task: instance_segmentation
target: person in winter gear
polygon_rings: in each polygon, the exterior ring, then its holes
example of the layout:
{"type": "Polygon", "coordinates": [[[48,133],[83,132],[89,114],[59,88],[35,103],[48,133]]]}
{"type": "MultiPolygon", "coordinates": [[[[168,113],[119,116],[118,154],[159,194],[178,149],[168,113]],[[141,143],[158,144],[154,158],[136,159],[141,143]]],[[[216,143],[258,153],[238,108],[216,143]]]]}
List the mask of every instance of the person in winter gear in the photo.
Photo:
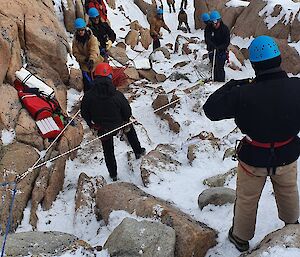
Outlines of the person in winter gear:
{"type": "Polygon", "coordinates": [[[99,45],[101,57],[102,56],[104,58],[105,62],[108,62],[108,55],[107,51],[111,48],[112,44],[116,39],[116,34],[106,22],[102,22],[100,18],[98,10],[95,8],[90,8],[88,12],[88,14],[90,18],[90,22],[89,27],[97,38],[99,42],[100,46],[99,45]]]}
{"type": "Polygon", "coordinates": [[[225,82],[225,72],[224,67],[227,57],[227,48],[230,43],[230,33],[228,27],[222,22],[221,17],[218,11],[212,11],[210,15],[210,19],[211,25],[206,27],[205,36],[205,41],[207,45],[207,48],[209,52],[209,57],[211,62],[214,63],[214,73],[213,71],[214,76],[213,81],[225,82]]]}
{"type": "Polygon", "coordinates": [[[174,14],[176,12],[175,7],[175,0],[167,0],[167,5],[168,3],[170,14],[172,11],[172,7],[173,9],[174,14]]]}
{"type": "Polygon", "coordinates": [[[153,40],[153,50],[154,50],[159,47],[160,47],[160,41],[159,39],[161,38],[160,31],[161,27],[162,27],[168,31],[170,34],[171,32],[171,31],[164,21],[163,16],[163,11],[160,7],[157,11],[156,15],[152,17],[151,18],[149,22],[150,24],[150,34],[153,40]]]}
{"type": "Polygon", "coordinates": [[[179,23],[177,29],[178,31],[182,25],[182,23],[184,23],[186,27],[188,32],[191,33],[190,27],[189,27],[188,23],[188,19],[187,14],[184,10],[183,8],[182,8],[179,13],[178,15],[178,19],[179,23]]]}
{"type": "Polygon", "coordinates": [[[299,118],[300,112],[300,79],[295,77],[289,78],[286,73],[280,68],[281,60],[280,51],[276,43],[270,36],[259,36],[252,41],[249,48],[250,61],[255,71],[256,77],[252,82],[248,79],[240,80],[231,80],[212,94],[203,106],[206,116],[212,121],[234,118],[237,125],[245,136],[241,141],[237,148],[238,165],[236,199],[234,209],[233,225],[229,232],[229,239],[241,252],[249,249],[249,241],[254,235],[258,202],[268,175],[273,185],[278,211],[279,218],[287,224],[297,224],[299,216],[299,200],[297,182],[297,161],[300,151],[300,141],[298,135],[300,128],[300,122],[299,118]]]}
{"type": "Polygon", "coordinates": [[[86,22],[81,18],[77,18],[74,23],[74,26],[76,30],[72,45],[72,52],[76,59],[79,64],[82,71],[84,87],[84,92],[88,91],[91,85],[92,78],[91,74],[98,63],[103,62],[104,59],[100,56],[99,45],[97,38],[93,34],[90,29],[86,28],[86,22]]]}
{"type": "MultiPolygon", "coordinates": [[[[94,74],[95,78],[93,87],[84,95],[81,106],[81,113],[88,126],[92,129],[96,129],[98,131],[98,135],[102,135],[119,127],[129,122],[129,120],[132,114],[130,105],[124,95],[116,89],[112,83],[111,74],[112,76],[112,67],[107,63],[100,63],[96,68],[94,74]]],[[[117,165],[114,153],[114,147],[113,136],[117,134],[117,132],[100,139],[101,141],[104,153],[105,161],[110,176],[114,181],[117,180],[117,165]]],[[[127,127],[125,134],[134,152],[137,159],[145,154],[145,148],[142,148],[139,141],[135,130],[132,124],[127,127]]]]}
{"type": "Polygon", "coordinates": [[[104,0],[86,0],[85,3],[85,9],[87,14],[90,8],[95,8],[97,9],[99,13],[100,19],[103,22],[107,22],[108,24],[107,12],[107,8],[105,4],[104,0]]]}
{"type": "Polygon", "coordinates": [[[181,3],[181,7],[179,8],[183,9],[181,8],[187,9],[187,0],[182,0],[181,3]]]}

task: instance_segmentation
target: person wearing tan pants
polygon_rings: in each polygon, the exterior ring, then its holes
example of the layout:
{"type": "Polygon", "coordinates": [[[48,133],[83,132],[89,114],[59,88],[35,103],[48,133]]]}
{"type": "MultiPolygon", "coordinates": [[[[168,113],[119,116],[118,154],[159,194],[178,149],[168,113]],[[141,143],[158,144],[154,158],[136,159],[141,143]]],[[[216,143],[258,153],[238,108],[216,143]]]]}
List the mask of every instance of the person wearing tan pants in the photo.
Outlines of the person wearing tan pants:
{"type": "Polygon", "coordinates": [[[231,80],[210,95],[203,107],[206,116],[212,121],[234,118],[236,124],[245,136],[240,142],[237,148],[236,154],[239,161],[237,179],[236,202],[235,201],[233,224],[229,231],[228,236],[229,241],[233,243],[240,252],[249,250],[249,240],[254,236],[258,203],[268,175],[273,185],[278,211],[279,218],[287,224],[298,224],[299,212],[299,199],[297,185],[297,160],[300,154],[300,139],[298,135],[300,128],[300,79],[295,77],[288,77],[286,72],[281,69],[281,53],[274,39],[268,36],[259,36],[252,41],[249,48],[249,58],[256,75],[255,79],[231,80]]]}
{"type": "MultiPolygon", "coordinates": [[[[235,203],[233,226],[233,234],[243,240],[247,241],[253,238],[255,229],[257,209],[259,199],[267,178],[268,172],[266,168],[259,168],[248,165],[240,160],[238,167],[237,178],[237,191],[236,189],[237,199],[235,203]]],[[[270,177],[273,187],[275,195],[279,218],[287,224],[291,224],[296,222],[299,216],[299,200],[297,182],[297,161],[285,166],[277,167],[275,175],[271,175],[270,177]]]]}

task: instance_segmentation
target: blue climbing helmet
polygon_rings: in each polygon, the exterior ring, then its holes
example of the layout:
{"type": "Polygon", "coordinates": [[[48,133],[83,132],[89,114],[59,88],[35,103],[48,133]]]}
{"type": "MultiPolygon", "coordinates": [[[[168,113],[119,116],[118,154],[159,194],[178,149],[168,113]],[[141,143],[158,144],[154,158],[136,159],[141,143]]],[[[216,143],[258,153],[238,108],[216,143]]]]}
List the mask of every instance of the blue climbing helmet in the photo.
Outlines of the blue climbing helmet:
{"type": "Polygon", "coordinates": [[[88,16],[91,18],[95,18],[99,16],[99,13],[97,9],[93,7],[89,9],[88,12],[88,16]]]}
{"type": "Polygon", "coordinates": [[[221,16],[219,12],[215,10],[211,12],[210,17],[210,21],[214,22],[221,19],[221,16]]]}
{"type": "Polygon", "coordinates": [[[85,21],[81,18],[77,18],[74,23],[75,30],[76,29],[82,29],[86,27],[86,25],[85,21]]]}
{"type": "Polygon", "coordinates": [[[160,8],[158,9],[157,10],[157,15],[162,15],[163,14],[163,10],[164,9],[160,8]]]}
{"type": "Polygon", "coordinates": [[[278,46],[273,38],[268,36],[262,35],[263,36],[259,36],[252,41],[248,49],[249,51],[249,58],[251,62],[259,62],[271,59],[281,55],[279,54],[281,54],[279,49],[278,46]]]}
{"type": "Polygon", "coordinates": [[[210,19],[210,15],[207,13],[203,13],[201,16],[201,20],[204,22],[208,22],[210,19]]]}

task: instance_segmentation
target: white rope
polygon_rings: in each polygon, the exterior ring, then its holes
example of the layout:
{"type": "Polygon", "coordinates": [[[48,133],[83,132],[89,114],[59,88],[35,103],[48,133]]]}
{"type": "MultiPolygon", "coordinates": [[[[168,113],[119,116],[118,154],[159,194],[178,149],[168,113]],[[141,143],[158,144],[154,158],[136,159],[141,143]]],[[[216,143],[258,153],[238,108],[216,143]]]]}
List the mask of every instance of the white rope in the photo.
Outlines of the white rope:
{"type": "Polygon", "coordinates": [[[76,113],[68,123],[63,129],[56,137],[48,147],[39,158],[33,165],[30,169],[32,169],[33,170],[40,160],[44,158],[46,154],[49,150],[55,143],[64,132],[67,128],[72,122],[80,112],[80,111],[79,109],[76,113]]]}
{"type": "MultiPolygon", "coordinates": [[[[135,119],[125,124],[106,133],[92,140],[67,151],[59,155],[41,163],[37,165],[35,165],[30,168],[25,172],[16,177],[16,181],[17,183],[26,177],[30,172],[43,166],[48,163],[50,163],[70,153],[80,149],[85,146],[90,144],[97,140],[102,139],[102,138],[112,134],[113,133],[118,131],[121,129],[134,123],[136,121],[135,119]]],[[[175,100],[153,111],[155,113],[179,101],[180,101],[181,98],[179,98],[175,100]]],[[[76,114],[77,115],[78,111],[76,114]]]]}

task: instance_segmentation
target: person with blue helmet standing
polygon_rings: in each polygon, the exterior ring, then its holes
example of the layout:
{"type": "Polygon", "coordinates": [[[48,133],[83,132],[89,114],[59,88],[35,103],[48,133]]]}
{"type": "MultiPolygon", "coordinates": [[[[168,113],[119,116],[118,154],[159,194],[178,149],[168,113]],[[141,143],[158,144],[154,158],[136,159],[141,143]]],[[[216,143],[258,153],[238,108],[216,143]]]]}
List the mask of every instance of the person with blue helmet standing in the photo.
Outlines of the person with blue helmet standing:
{"type": "Polygon", "coordinates": [[[91,86],[92,79],[92,75],[91,75],[95,68],[98,63],[103,62],[104,58],[100,55],[99,44],[97,38],[93,34],[86,26],[85,21],[81,18],[77,18],[74,23],[75,31],[76,29],[72,45],[72,53],[75,57],[81,68],[83,77],[84,91],[85,92],[89,90],[91,86]]]}
{"type": "Polygon", "coordinates": [[[224,67],[227,57],[227,49],[230,43],[230,32],[227,26],[222,21],[220,13],[217,11],[212,11],[210,14],[210,20],[209,18],[210,25],[206,27],[205,36],[205,42],[207,45],[207,50],[209,51],[209,55],[210,61],[214,64],[213,77],[213,81],[225,82],[225,72],[224,67]]]}
{"type": "Polygon", "coordinates": [[[286,72],[281,69],[281,53],[274,39],[268,36],[259,36],[253,40],[248,49],[251,64],[255,71],[256,76],[254,80],[231,80],[212,94],[203,106],[206,116],[212,121],[234,118],[237,125],[245,136],[238,145],[236,154],[238,161],[236,199],[234,209],[233,225],[229,231],[229,240],[241,251],[247,251],[249,247],[249,241],[254,236],[258,203],[268,175],[273,185],[279,217],[285,224],[298,224],[299,212],[299,200],[297,182],[297,162],[300,152],[300,141],[298,135],[300,128],[300,78],[293,77],[289,78],[286,72]]]}
{"type": "Polygon", "coordinates": [[[161,37],[160,31],[161,27],[162,27],[168,31],[170,33],[172,32],[166,24],[163,18],[163,10],[162,8],[158,8],[155,15],[149,20],[150,26],[150,34],[153,40],[153,50],[154,50],[159,47],[160,47],[160,40],[159,40],[161,37]]]}
{"type": "Polygon", "coordinates": [[[104,58],[105,62],[108,62],[108,55],[107,51],[111,48],[112,44],[116,39],[116,35],[115,33],[110,26],[106,22],[102,22],[100,18],[99,13],[97,9],[93,7],[88,10],[88,13],[90,20],[89,28],[91,29],[93,33],[97,38],[99,42],[100,46],[99,45],[101,57],[102,56],[104,58]]]}
{"type": "MultiPolygon", "coordinates": [[[[210,17],[209,13],[205,13],[201,14],[200,18],[205,25],[204,32],[204,38],[207,39],[205,38],[210,38],[212,33],[211,23],[210,22],[210,17]]],[[[212,50],[212,46],[208,44],[207,43],[206,39],[205,41],[207,45],[207,50],[210,52],[212,50]]]]}

